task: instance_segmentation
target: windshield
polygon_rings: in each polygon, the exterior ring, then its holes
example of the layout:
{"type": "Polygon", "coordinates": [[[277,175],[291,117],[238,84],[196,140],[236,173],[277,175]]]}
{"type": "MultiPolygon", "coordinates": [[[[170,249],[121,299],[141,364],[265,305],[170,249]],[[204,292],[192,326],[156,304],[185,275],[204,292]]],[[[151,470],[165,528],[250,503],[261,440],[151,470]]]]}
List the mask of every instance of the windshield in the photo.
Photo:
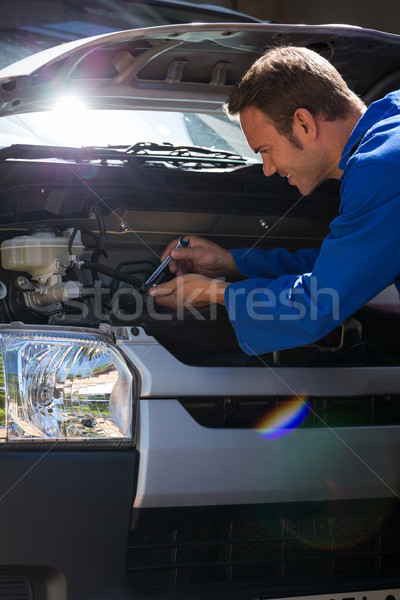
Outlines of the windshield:
{"type": "Polygon", "coordinates": [[[0,138],[2,147],[18,144],[32,144],[80,147],[93,146],[101,147],[114,146],[129,146],[139,142],[171,143],[175,145],[191,145],[237,153],[252,162],[259,162],[259,158],[250,150],[239,124],[232,121],[224,114],[212,115],[197,113],[185,113],[160,111],[106,110],[79,110],[69,105],[67,109],[62,109],[40,113],[33,113],[4,117],[0,119],[0,138]]]}

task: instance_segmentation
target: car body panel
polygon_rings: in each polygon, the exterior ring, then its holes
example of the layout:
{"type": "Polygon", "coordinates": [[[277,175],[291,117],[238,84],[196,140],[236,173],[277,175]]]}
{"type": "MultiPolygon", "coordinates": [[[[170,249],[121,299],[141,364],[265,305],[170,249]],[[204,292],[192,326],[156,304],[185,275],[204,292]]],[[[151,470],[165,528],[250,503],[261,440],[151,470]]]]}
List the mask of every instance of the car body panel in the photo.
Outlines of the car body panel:
{"type": "Polygon", "coordinates": [[[138,442],[140,461],[137,491],[134,508],[153,508],[185,506],[207,506],[295,502],[308,502],[392,497],[400,491],[400,477],[391,457],[397,453],[399,445],[397,427],[343,428],[290,429],[275,436],[272,425],[271,430],[263,436],[262,429],[228,430],[209,429],[196,424],[177,400],[155,399],[141,401],[140,438],[138,442]]]}
{"type": "Polygon", "coordinates": [[[282,38],[287,42],[314,48],[332,61],[357,94],[373,93],[373,86],[389,76],[389,84],[394,76],[391,70],[397,64],[400,48],[397,35],[349,27],[258,24],[229,25],[213,24],[202,25],[189,24],[112,33],[87,39],[70,42],[34,55],[0,71],[0,84],[1,115],[49,109],[57,96],[78,92],[90,106],[98,108],[155,107],[166,109],[173,107],[177,110],[219,110],[232,86],[231,82],[237,81],[254,60],[263,53],[264,49],[282,38]],[[86,69],[90,68],[95,60],[97,73],[85,76],[86,69]]]}

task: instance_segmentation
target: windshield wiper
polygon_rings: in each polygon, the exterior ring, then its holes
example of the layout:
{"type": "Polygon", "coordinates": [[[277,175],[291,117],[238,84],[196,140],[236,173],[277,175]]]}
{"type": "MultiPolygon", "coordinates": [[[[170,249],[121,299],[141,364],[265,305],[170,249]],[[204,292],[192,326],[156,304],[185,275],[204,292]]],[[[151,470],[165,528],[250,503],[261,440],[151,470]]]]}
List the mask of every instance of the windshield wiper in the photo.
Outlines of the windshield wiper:
{"type": "Polygon", "coordinates": [[[241,156],[235,153],[227,151],[194,146],[176,146],[171,143],[166,143],[141,142],[133,145],[125,150],[126,154],[133,155],[146,164],[162,164],[192,169],[213,168],[231,168],[247,164],[248,161],[241,156]]]}
{"type": "Polygon", "coordinates": [[[228,169],[245,165],[249,162],[239,155],[228,151],[219,150],[193,146],[178,146],[168,143],[141,142],[130,146],[88,147],[79,148],[58,146],[44,146],[24,144],[15,144],[0,150],[0,160],[17,159],[33,160],[46,159],[71,160],[75,162],[106,161],[118,161],[148,166],[168,167],[198,170],[208,168],[221,168],[228,169]]]}
{"type": "Polygon", "coordinates": [[[72,160],[77,162],[107,159],[124,159],[120,152],[115,149],[106,148],[86,147],[78,148],[74,147],[34,145],[26,144],[14,144],[7,147],[0,149],[0,160],[15,159],[44,159],[55,158],[61,160],[72,160]]]}

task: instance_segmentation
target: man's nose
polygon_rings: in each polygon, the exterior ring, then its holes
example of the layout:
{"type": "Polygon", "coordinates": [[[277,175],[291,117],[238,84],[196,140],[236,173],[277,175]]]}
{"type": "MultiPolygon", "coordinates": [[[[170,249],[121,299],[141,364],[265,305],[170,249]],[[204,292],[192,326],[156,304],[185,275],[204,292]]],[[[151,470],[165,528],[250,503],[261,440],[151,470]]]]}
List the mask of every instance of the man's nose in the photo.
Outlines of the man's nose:
{"type": "Polygon", "coordinates": [[[263,159],[263,172],[266,177],[268,177],[276,173],[277,169],[273,164],[269,157],[264,156],[263,159]]]}

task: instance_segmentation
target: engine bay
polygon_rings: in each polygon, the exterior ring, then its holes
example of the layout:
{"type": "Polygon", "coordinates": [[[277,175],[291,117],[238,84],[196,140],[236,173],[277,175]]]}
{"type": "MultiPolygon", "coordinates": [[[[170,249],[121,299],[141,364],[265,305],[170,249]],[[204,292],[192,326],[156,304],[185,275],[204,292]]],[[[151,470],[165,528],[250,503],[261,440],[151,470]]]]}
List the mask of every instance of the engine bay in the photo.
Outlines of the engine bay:
{"type": "MultiPolygon", "coordinates": [[[[142,285],[159,265],[162,252],[170,241],[182,235],[201,235],[227,248],[247,248],[256,244],[263,248],[285,247],[291,250],[304,247],[318,247],[329,230],[329,223],[337,213],[339,201],[338,182],[331,180],[322,185],[309,197],[298,200],[298,194],[279,176],[265,179],[259,165],[239,168],[227,173],[204,172],[150,167],[126,168],[108,164],[52,162],[35,163],[17,159],[7,163],[6,182],[0,195],[1,249],[0,295],[1,317],[4,323],[17,321],[29,324],[98,327],[102,324],[143,328],[183,362],[203,365],[223,364],[252,365],[259,363],[256,357],[244,356],[237,343],[233,329],[222,306],[190,310],[182,316],[156,306],[152,298],[142,291],[142,285]]],[[[395,337],[400,315],[366,307],[321,343],[263,356],[267,364],[293,366],[352,364],[397,364],[399,357],[395,337]]],[[[157,281],[172,277],[166,269],[157,281]]]]}

